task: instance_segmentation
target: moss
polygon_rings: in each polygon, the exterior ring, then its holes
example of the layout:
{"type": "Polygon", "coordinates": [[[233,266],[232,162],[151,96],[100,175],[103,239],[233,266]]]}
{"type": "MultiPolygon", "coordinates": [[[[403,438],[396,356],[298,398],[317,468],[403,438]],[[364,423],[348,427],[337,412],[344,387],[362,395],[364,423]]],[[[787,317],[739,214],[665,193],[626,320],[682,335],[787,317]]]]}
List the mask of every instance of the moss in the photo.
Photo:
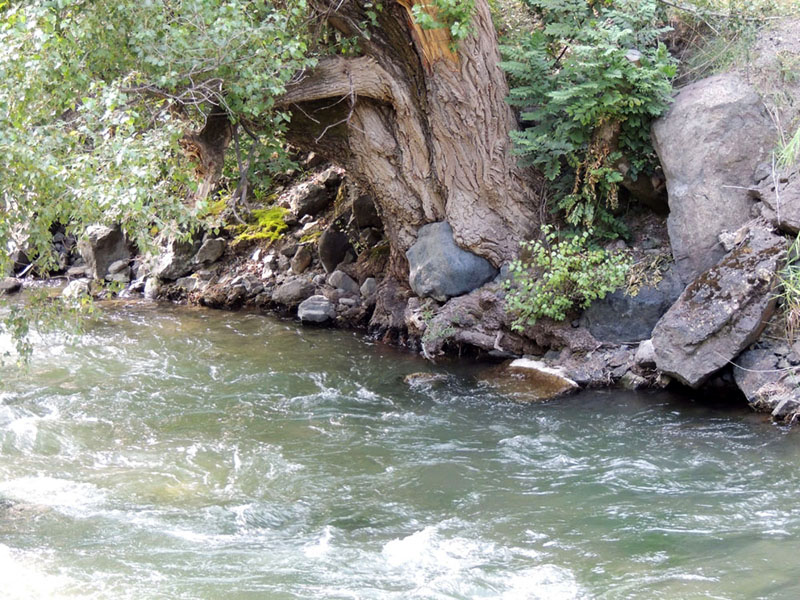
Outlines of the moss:
{"type": "Polygon", "coordinates": [[[321,230],[315,231],[307,234],[301,237],[299,241],[300,244],[306,244],[316,242],[321,236],[323,232],[321,230]]]}
{"type": "Polygon", "coordinates": [[[247,225],[240,228],[240,231],[233,242],[260,240],[276,241],[289,228],[284,219],[287,209],[280,207],[271,207],[273,208],[254,210],[251,214],[251,222],[247,225]]]}
{"type": "Polygon", "coordinates": [[[200,218],[219,217],[227,207],[227,201],[224,197],[214,202],[210,202],[207,206],[205,210],[200,214],[200,218]]]}

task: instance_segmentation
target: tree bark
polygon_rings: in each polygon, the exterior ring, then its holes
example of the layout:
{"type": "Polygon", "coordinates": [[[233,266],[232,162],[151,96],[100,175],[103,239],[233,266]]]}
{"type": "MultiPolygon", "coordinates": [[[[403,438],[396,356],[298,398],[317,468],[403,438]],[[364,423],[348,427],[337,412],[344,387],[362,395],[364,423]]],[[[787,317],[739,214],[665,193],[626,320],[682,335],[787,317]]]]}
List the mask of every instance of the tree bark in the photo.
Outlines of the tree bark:
{"type": "MultiPolygon", "coordinates": [[[[291,111],[290,141],[299,147],[314,151],[343,166],[359,185],[374,195],[391,245],[391,272],[402,281],[408,278],[405,251],[414,243],[419,226],[446,219],[452,226],[457,243],[499,265],[516,255],[519,241],[528,238],[538,226],[541,201],[532,176],[519,168],[511,152],[510,130],[517,125],[505,98],[509,90],[499,62],[497,39],[486,0],[477,0],[473,21],[474,33],[460,42],[456,53],[451,50],[447,29],[420,30],[410,13],[415,0],[398,0],[384,5],[376,27],[370,27],[370,39],[362,41],[363,56],[356,58],[327,58],[289,87],[279,103],[291,111]]],[[[315,5],[323,18],[346,35],[357,35],[368,19],[354,0],[318,0],[315,5]]]]}
{"type": "Polygon", "coordinates": [[[233,133],[233,128],[227,113],[218,107],[208,115],[203,130],[186,132],[180,141],[184,154],[195,163],[195,176],[199,183],[198,189],[193,200],[198,202],[207,198],[216,188],[221,177],[224,163],[224,154],[231,141],[233,133]]]}

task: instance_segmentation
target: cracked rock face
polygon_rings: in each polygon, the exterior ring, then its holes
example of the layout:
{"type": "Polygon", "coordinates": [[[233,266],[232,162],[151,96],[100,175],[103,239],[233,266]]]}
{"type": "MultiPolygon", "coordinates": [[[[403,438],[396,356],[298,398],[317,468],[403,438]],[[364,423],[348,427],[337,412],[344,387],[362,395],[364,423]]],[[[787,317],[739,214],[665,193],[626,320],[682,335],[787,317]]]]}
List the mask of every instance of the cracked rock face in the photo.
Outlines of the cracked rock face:
{"type": "Polygon", "coordinates": [[[696,278],[655,327],[652,338],[656,365],[659,370],[692,387],[698,387],[758,338],[774,310],[778,280],[777,274],[786,256],[786,240],[760,225],[752,225],[746,239],[722,259],[719,263],[696,278]]]}
{"type": "Polygon", "coordinates": [[[725,253],[717,238],[723,230],[736,230],[750,219],[754,200],[747,191],[767,174],[768,155],[775,142],[774,127],[756,90],[738,75],[731,73],[704,79],[681,89],[668,113],[655,122],[652,130],[654,145],[663,167],[668,189],[670,213],[668,219],[669,236],[678,272],[685,282],[690,281],[719,261],[725,253]]]}

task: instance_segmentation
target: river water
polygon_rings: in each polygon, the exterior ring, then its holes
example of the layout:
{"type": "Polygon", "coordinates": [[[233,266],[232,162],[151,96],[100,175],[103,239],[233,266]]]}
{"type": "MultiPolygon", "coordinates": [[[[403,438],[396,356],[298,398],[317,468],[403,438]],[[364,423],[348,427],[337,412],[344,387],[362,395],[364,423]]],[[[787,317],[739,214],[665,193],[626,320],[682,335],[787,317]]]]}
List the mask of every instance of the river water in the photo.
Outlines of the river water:
{"type": "Polygon", "coordinates": [[[521,405],[475,382],[476,365],[433,366],[411,355],[368,342],[351,333],[314,329],[257,315],[131,304],[104,309],[74,345],[52,335],[39,341],[27,372],[4,366],[0,399],[0,599],[75,598],[110,599],[456,598],[557,599],[580,598],[799,598],[800,587],[800,437],[751,414],[661,393],[590,392],[547,404],[521,405]],[[450,374],[447,382],[409,387],[402,377],[423,370],[450,374]]]}

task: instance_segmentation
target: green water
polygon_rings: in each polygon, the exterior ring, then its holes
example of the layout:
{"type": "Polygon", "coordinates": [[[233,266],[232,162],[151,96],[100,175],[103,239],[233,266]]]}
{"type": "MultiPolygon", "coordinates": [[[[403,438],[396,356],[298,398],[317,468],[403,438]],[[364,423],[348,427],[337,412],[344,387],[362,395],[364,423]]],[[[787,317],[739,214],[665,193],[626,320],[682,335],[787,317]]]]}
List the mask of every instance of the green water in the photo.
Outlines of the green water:
{"type": "Polygon", "coordinates": [[[0,398],[0,598],[187,599],[356,598],[800,598],[800,438],[742,410],[728,410],[665,394],[585,393],[544,405],[518,405],[475,382],[476,365],[438,366],[342,332],[309,329],[261,316],[130,304],[106,310],[73,346],[53,335],[40,341],[28,373],[5,367],[0,398]],[[402,376],[424,369],[450,373],[446,383],[408,388],[402,376]]]}

